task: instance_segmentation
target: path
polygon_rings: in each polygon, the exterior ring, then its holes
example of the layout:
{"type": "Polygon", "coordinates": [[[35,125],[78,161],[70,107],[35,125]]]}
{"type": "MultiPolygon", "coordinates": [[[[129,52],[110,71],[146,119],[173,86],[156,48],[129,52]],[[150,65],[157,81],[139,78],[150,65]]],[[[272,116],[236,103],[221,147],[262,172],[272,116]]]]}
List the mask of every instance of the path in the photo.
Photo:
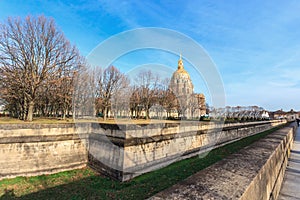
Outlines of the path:
{"type": "Polygon", "coordinates": [[[283,183],[278,200],[300,200],[300,128],[299,126],[296,133],[296,137],[291,151],[291,156],[290,156],[283,183]]]}

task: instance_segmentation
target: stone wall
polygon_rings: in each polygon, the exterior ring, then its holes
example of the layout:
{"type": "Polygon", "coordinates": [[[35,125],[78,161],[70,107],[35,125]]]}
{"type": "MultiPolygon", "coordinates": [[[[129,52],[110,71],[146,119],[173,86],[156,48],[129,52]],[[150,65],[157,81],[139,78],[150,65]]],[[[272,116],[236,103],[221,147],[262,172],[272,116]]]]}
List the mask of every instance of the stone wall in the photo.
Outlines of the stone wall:
{"type": "Polygon", "coordinates": [[[157,194],[150,199],[154,200],[165,199],[215,199],[268,200],[277,199],[283,179],[291,146],[292,145],[295,131],[295,126],[291,126],[279,130],[258,141],[236,153],[195,174],[183,181],[157,194]]]}
{"type": "Polygon", "coordinates": [[[284,122],[280,121],[230,124],[224,126],[207,123],[192,122],[140,125],[121,125],[91,123],[69,124],[20,124],[16,125],[12,124],[4,124],[0,125],[0,179],[19,176],[28,176],[54,173],[62,171],[84,167],[87,164],[96,170],[110,177],[123,181],[128,180],[143,173],[163,167],[173,162],[193,156],[202,152],[207,152],[211,149],[257,133],[271,128],[284,122]]]}
{"type": "Polygon", "coordinates": [[[274,200],[278,198],[281,187],[283,180],[285,171],[288,163],[288,159],[292,145],[294,140],[294,136],[296,127],[292,125],[291,127],[285,128],[278,131],[274,134],[270,135],[264,140],[260,141],[260,146],[264,145],[266,149],[271,149],[269,157],[261,168],[256,176],[249,185],[242,195],[240,199],[245,200],[249,199],[260,200],[274,200]]]}
{"type": "Polygon", "coordinates": [[[32,124],[0,124],[0,179],[6,178],[10,178],[18,176],[28,176],[44,174],[48,174],[79,168],[86,166],[87,161],[86,134],[78,134],[79,132],[85,133],[90,124],[85,125],[83,124],[75,130],[74,124],[50,124],[46,125],[32,124]]]}
{"type": "Polygon", "coordinates": [[[165,166],[173,162],[193,156],[200,153],[207,152],[212,149],[243,138],[269,129],[280,124],[285,123],[284,121],[270,121],[266,122],[242,123],[221,125],[207,124],[196,122],[192,122],[173,124],[128,125],[92,124],[92,133],[89,137],[89,165],[96,170],[118,180],[125,181],[139,175],[165,166]]]}

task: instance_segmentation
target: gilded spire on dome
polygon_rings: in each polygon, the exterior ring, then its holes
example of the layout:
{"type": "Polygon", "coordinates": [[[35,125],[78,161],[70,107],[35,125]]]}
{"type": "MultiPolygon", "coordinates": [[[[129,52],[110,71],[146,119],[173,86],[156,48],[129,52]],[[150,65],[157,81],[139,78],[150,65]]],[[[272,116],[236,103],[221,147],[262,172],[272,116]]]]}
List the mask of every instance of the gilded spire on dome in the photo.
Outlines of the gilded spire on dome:
{"type": "Polygon", "coordinates": [[[184,67],[181,53],[180,52],[180,57],[178,61],[178,69],[174,72],[177,74],[184,74],[188,76],[189,76],[188,72],[184,69],[184,67]]]}
{"type": "Polygon", "coordinates": [[[178,61],[178,70],[180,70],[184,69],[182,58],[181,52],[180,54],[180,59],[178,61]]]}

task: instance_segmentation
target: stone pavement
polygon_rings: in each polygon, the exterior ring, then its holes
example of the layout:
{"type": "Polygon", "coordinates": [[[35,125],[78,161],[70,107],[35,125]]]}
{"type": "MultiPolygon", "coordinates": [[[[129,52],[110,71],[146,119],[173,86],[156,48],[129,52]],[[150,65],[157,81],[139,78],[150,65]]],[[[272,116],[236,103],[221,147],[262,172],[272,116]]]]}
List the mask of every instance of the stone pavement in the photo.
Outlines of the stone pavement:
{"type": "Polygon", "coordinates": [[[296,137],[293,146],[292,145],[291,155],[289,159],[287,168],[285,174],[284,180],[282,186],[278,199],[281,200],[300,200],[300,128],[299,126],[296,133],[296,137]]]}

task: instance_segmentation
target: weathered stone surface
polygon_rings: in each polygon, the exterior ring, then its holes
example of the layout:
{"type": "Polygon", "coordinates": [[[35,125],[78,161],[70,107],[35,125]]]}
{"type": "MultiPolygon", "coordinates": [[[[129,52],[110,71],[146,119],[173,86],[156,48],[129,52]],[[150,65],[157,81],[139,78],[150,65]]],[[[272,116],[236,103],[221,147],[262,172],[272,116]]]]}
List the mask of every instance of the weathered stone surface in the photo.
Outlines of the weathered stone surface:
{"type": "Polygon", "coordinates": [[[89,147],[91,156],[90,165],[101,172],[101,168],[105,174],[113,174],[115,170],[126,172],[126,176],[120,177],[123,175],[118,172],[114,178],[119,177],[119,180],[124,181],[139,175],[165,166],[173,162],[193,156],[206,151],[263,131],[267,130],[284,122],[276,121],[271,121],[267,122],[259,122],[228,124],[222,130],[222,126],[217,124],[204,124],[197,122],[186,122],[175,124],[124,125],[114,126],[110,130],[108,125],[103,125],[93,124],[92,134],[89,137],[89,147]],[[101,167],[96,166],[100,162],[93,162],[96,160],[101,162],[101,167]],[[108,172],[111,167],[113,172],[108,172]]]}
{"type": "Polygon", "coordinates": [[[225,125],[223,131],[221,125],[212,123],[186,122],[168,124],[158,124],[140,125],[84,123],[72,124],[22,124],[0,125],[0,178],[44,174],[67,170],[85,166],[89,160],[90,166],[106,175],[122,181],[130,179],[143,173],[163,167],[173,162],[190,157],[197,154],[208,150],[268,129],[276,125],[280,124],[280,122],[269,121],[271,122],[240,123],[225,125]]]}
{"type": "Polygon", "coordinates": [[[163,199],[241,199],[250,200],[276,199],[278,195],[284,172],[286,166],[286,162],[290,146],[293,140],[293,127],[289,127],[280,130],[253,144],[217,163],[193,175],[185,180],[150,198],[154,200],[163,199]]]}
{"type": "Polygon", "coordinates": [[[27,124],[17,125],[13,124],[11,125],[0,125],[0,179],[21,176],[28,176],[54,173],[67,170],[79,168],[86,166],[87,160],[87,149],[86,138],[87,136],[85,132],[78,133],[77,130],[83,131],[87,128],[83,125],[77,129],[73,124],[48,124],[50,125],[27,124]]]}

